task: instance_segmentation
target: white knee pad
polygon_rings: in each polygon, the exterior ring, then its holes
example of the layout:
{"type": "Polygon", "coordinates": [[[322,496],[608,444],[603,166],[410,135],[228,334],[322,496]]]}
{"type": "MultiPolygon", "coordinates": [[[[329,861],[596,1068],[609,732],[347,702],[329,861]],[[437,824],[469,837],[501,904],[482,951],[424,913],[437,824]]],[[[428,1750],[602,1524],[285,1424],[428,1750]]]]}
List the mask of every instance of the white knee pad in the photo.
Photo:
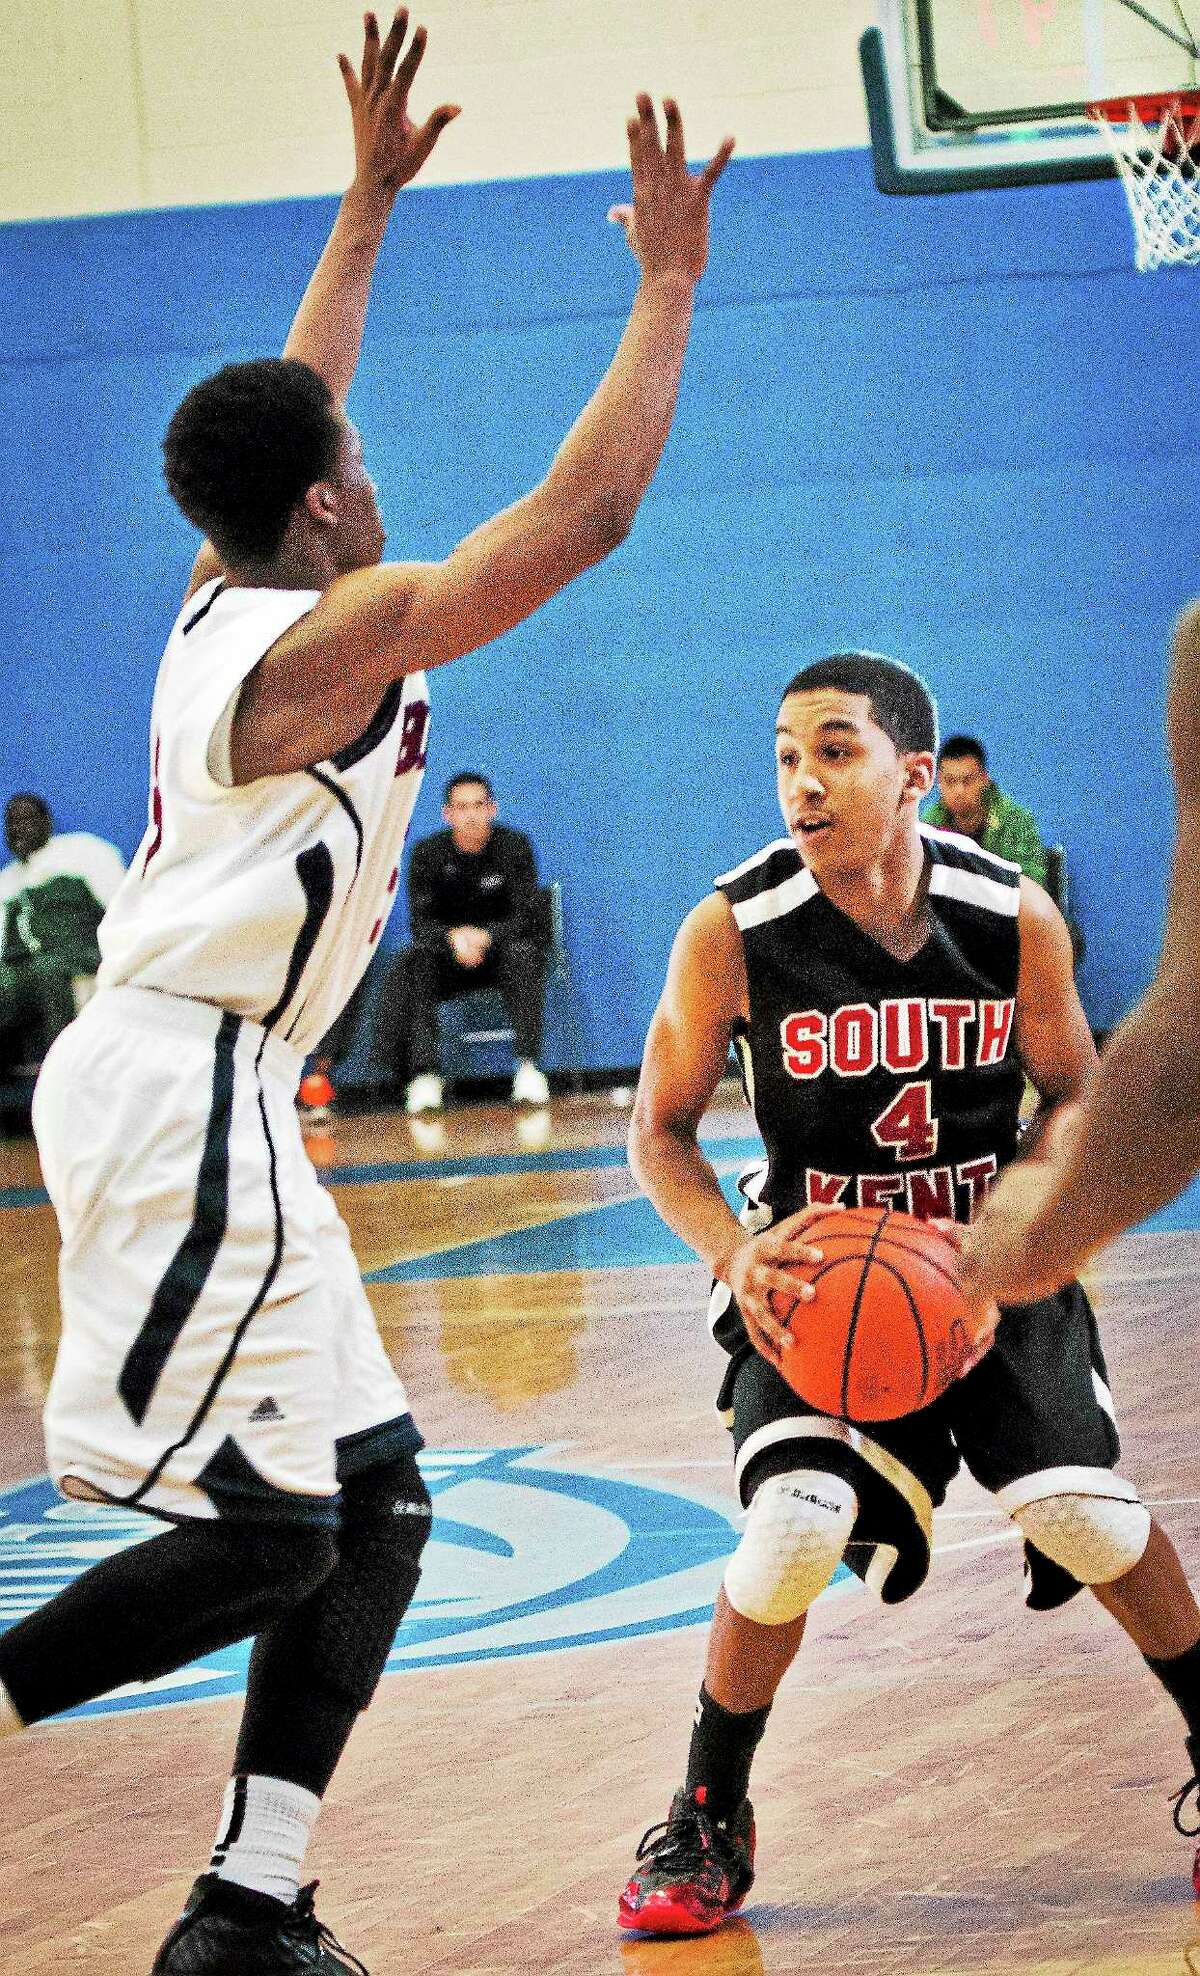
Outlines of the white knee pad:
{"type": "Polygon", "coordinates": [[[764,1625],[782,1625],[802,1616],[834,1575],[852,1531],[858,1508],[856,1493],[846,1480],[820,1471],[798,1470],[769,1479],[755,1492],[742,1538],[726,1569],[723,1585],[730,1603],[741,1616],[764,1625]]]}
{"type": "Polygon", "coordinates": [[[1151,1514],[1142,1503],[1099,1496],[1062,1494],[1031,1502],[1013,1514],[1024,1535],[1037,1549],[1084,1585],[1107,1584],[1123,1576],[1138,1563],[1146,1550],[1151,1530],[1151,1514]]]}

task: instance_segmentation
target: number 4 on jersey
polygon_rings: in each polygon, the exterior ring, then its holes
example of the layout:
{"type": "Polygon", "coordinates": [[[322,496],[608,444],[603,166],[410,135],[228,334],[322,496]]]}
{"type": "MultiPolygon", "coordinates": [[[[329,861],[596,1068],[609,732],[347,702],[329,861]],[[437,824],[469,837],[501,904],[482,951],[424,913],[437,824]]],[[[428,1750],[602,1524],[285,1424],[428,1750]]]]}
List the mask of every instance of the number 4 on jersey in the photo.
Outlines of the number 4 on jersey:
{"type": "Polygon", "coordinates": [[[938,1143],[938,1123],[931,1111],[931,1087],[928,1080],[907,1082],[870,1127],[872,1136],[879,1146],[893,1149],[898,1160],[909,1161],[929,1158],[936,1152],[938,1143]]]}

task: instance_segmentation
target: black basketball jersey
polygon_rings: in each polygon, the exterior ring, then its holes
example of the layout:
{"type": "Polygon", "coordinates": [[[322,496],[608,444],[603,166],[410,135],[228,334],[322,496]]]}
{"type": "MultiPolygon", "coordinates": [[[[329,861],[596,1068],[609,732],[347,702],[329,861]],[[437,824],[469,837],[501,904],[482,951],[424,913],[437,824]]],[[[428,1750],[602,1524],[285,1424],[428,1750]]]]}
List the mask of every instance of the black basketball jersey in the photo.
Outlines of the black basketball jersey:
{"type": "Polygon", "coordinates": [[[829,902],[790,840],[780,840],[716,881],[729,902],[743,938],[751,1020],[735,1034],[746,1090],[768,1153],[767,1170],[753,1193],[775,1220],[814,1201],[889,1206],[912,1214],[969,1220],[1015,1147],[1023,1079],[1012,1038],[1019,962],[1019,869],[959,836],[921,826],[929,875],[927,941],[909,962],[896,958],[829,902]]]}

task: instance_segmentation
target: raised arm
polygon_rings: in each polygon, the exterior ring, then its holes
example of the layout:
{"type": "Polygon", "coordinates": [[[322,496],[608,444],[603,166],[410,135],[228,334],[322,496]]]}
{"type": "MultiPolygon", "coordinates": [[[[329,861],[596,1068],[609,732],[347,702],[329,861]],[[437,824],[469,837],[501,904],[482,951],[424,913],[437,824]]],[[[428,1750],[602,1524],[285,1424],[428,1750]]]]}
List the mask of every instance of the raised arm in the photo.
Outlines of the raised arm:
{"type": "Polygon", "coordinates": [[[970,1268],[976,1280],[1004,1300],[1031,1295],[1069,1280],[1090,1256],[1126,1229],[1172,1200],[1200,1168],[1200,784],[1200,606],[1193,606],[1176,627],[1168,702],[1168,734],[1178,805],[1177,842],[1163,943],[1156,976],[1146,994],[1114,1032],[1085,1098],[1030,1157],[1012,1168],[997,1189],[971,1240],[970,1268]]]}
{"type": "Polygon", "coordinates": [[[359,359],[372,277],[397,193],[418,174],[444,129],[459,113],[458,105],[442,104],[418,128],[408,115],[409,95],[426,48],[426,29],[418,25],[405,51],[409,11],[400,7],[382,46],[375,14],[367,14],[361,71],[357,73],[345,53],[337,56],[351,111],[355,159],[355,176],[340,205],[331,235],[298,309],[282,355],[303,361],[325,378],[339,406],[345,404],[359,359]]]}
{"type": "MultiPolygon", "coordinates": [[[[303,361],[325,379],[338,405],[344,406],[358,365],[373,274],[398,192],[418,174],[444,129],[459,113],[458,105],[442,104],[418,127],[408,115],[409,95],[426,48],[426,28],[417,26],[405,50],[410,10],[404,6],[397,11],[384,41],[374,12],[365,15],[363,56],[359,72],[344,53],[337,57],[351,112],[355,161],[354,177],[341,201],[331,234],[298,308],[283,350],[284,357],[303,361]]],[[[207,542],[196,558],[187,594],[222,571],[221,558],[207,542]]]]}
{"type": "Polygon", "coordinates": [[[618,209],[643,272],[628,322],[610,367],[538,487],[468,536],[441,563],[360,569],[335,579],[316,607],[280,640],[259,666],[239,712],[245,743],[238,779],[307,766],[357,737],[389,684],[403,674],[445,662],[485,644],[525,618],[622,541],[658,464],[674,413],[696,287],[707,261],[709,196],[733,149],[728,139],[699,176],[687,172],[680,110],[668,101],[664,142],[649,97],[642,96],[628,130],[634,190],[633,209],[618,209]]]}
{"type": "Polygon", "coordinates": [[[715,1172],[698,1147],[699,1124],[723,1076],[734,1026],[749,1013],[743,944],[727,900],[716,893],[695,908],[681,928],[672,950],[666,983],[648,1033],[629,1137],[629,1162],[640,1185],[668,1224],[733,1291],[756,1349],[775,1363],[789,1340],[768,1305],[773,1290],[808,1301],[812,1290],[782,1266],[798,1256],[821,1260],[802,1240],[805,1221],[829,1209],[805,1209],[756,1236],[748,1233],[727,1204],[715,1172]]]}

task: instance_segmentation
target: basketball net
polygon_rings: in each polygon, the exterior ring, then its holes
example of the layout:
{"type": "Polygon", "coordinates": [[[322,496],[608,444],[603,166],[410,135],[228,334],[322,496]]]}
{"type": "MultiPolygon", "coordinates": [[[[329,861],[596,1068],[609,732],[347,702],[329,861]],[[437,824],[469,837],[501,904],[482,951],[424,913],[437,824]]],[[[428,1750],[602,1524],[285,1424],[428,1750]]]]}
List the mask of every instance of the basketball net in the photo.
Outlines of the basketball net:
{"type": "Polygon", "coordinates": [[[1088,112],[1106,140],[1125,191],[1135,233],[1135,263],[1138,271],[1151,271],[1167,265],[1200,265],[1200,95],[1093,102],[1088,112]]]}

